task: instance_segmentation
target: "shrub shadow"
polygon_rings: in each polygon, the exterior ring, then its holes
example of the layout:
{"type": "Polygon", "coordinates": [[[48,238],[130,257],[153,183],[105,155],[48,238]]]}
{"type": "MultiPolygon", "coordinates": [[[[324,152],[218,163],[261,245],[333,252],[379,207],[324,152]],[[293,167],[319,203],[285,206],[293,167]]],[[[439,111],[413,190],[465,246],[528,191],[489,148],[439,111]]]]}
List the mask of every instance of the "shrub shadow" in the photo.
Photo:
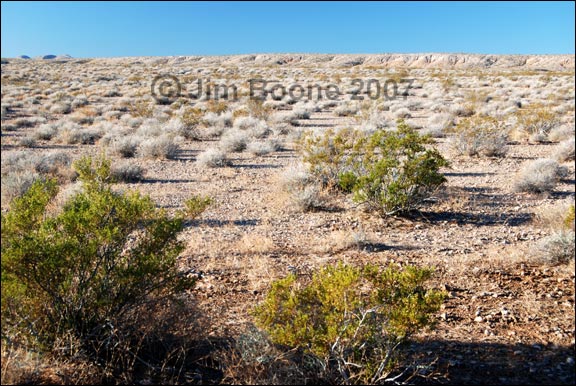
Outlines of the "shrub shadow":
{"type": "Polygon", "coordinates": [[[575,381],[574,362],[570,363],[566,358],[574,356],[574,348],[568,346],[560,347],[552,345],[536,344],[512,344],[473,342],[465,342],[445,340],[432,340],[425,342],[410,342],[403,348],[403,352],[406,356],[405,366],[398,374],[405,370],[404,381],[409,380],[410,384],[487,385],[534,385],[538,384],[573,385],[575,381]]]}

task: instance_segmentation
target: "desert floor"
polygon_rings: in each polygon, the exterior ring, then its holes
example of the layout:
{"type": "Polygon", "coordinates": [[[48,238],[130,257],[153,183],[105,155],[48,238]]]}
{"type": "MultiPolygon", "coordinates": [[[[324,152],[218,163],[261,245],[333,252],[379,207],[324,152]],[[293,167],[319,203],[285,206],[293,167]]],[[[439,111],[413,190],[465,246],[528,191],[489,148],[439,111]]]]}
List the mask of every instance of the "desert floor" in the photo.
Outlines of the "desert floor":
{"type": "MultiPolygon", "coordinates": [[[[306,276],[323,265],[342,261],[349,264],[390,263],[435,267],[432,287],[444,289],[449,295],[436,318],[436,328],[418,333],[407,348],[416,364],[432,364],[414,383],[493,384],[569,384],[574,382],[575,315],[574,310],[574,261],[555,264],[544,261],[541,243],[554,232],[542,217],[575,198],[575,167],[573,158],[558,161],[567,171],[550,192],[517,192],[514,188],[521,170],[527,163],[542,158],[554,158],[562,141],[574,140],[574,71],[549,71],[520,68],[381,68],[374,66],[338,66],[285,64],[229,63],[126,58],[62,61],[12,60],[2,65],[2,207],[4,211],[27,175],[41,175],[34,163],[46,154],[63,153],[72,161],[86,154],[97,155],[104,151],[116,162],[142,166],[144,175],[140,181],[117,183],[118,189],[136,189],[151,196],[158,206],[171,212],[183,208],[183,202],[193,194],[209,195],[214,203],[181,234],[187,246],[180,263],[202,276],[193,295],[206,325],[205,339],[236,338],[252,323],[251,308],[264,298],[271,281],[293,272],[306,276]],[[400,116],[419,131],[434,134],[435,146],[451,165],[442,170],[448,181],[420,210],[406,217],[381,217],[354,203],[349,196],[318,193],[323,205],[304,212],[282,186],[288,172],[301,162],[296,139],[304,133],[373,124],[391,128],[400,116]],[[339,84],[343,90],[353,89],[352,79],[415,79],[407,95],[374,100],[350,101],[350,93],[330,104],[325,99],[292,103],[287,96],[278,101],[268,100],[267,133],[256,134],[256,128],[237,129],[233,112],[246,109],[246,79],[273,79],[285,85],[314,83],[339,84]],[[227,125],[214,112],[213,121],[201,130],[221,129],[196,141],[165,129],[189,107],[211,110],[209,102],[182,98],[171,104],[157,104],[150,94],[150,84],[156,74],[173,74],[186,87],[199,78],[239,85],[243,98],[225,104],[233,120],[227,125]],[[458,123],[468,109],[509,122],[508,152],[501,157],[471,156],[456,152],[449,122],[458,123]],[[224,145],[226,131],[245,130],[248,142],[281,144],[261,155],[248,151],[227,151],[228,165],[217,168],[196,162],[202,151],[224,145]],[[112,149],[116,137],[156,138],[168,133],[178,148],[170,159],[150,157],[138,149],[134,157],[123,159],[112,149]],[[557,116],[557,125],[544,137],[521,136],[512,117],[520,110],[539,105],[548,107],[557,116]],[[82,144],[70,139],[71,133],[89,130],[98,133],[82,144]],[[42,126],[57,123],[50,140],[37,134],[42,126]],[[342,116],[337,112],[341,106],[356,106],[356,112],[342,116]],[[297,109],[308,112],[302,116],[290,115],[297,109]],[[377,113],[362,115],[371,106],[377,113]]],[[[73,191],[76,183],[59,170],[63,192],[73,191]]]]}

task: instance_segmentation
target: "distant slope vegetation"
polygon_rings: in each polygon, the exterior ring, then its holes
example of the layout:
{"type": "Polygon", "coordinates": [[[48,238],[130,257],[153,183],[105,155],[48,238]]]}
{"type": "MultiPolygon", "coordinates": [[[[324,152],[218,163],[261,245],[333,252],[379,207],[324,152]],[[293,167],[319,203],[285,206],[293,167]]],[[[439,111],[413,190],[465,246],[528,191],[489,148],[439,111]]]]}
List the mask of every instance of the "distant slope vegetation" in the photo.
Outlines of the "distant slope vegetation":
{"type": "MultiPolygon", "coordinates": [[[[116,57],[112,58],[89,58],[93,60],[116,62],[138,62],[144,64],[184,65],[191,63],[206,65],[247,65],[313,67],[319,64],[327,68],[358,67],[399,68],[462,69],[501,69],[559,71],[575,71],[575,54],[551,55],[510,55],[466,54],[424,53],[426,54],[256,54],[217,56],[116,57]]],[[[74,59],[68,55],[46,55],[35,59],[74,59]]],[[[14,59],[26,59],[22,56],[14,59]]]]}
{"type": "Polygon", "coordinates": [[[386,68],[421,68],[460,69],[487,68],[510,69],[543,70],[555,71],[574,70],[575,66],[575,55],[570,54],[564,55],[495,55],[473,54],[368,54],[364,55],[342,54],[333,55],[327,54],[266,54],[219,56],[189,56],[167,57],[150,57],[142,59],[169,64],[184,64],[188,62],[201,62],[207,64],[236,64],[313,66],[320,63],[327,67],[351,67],[355,66],[366,67],[372,66],[386,68]]]}

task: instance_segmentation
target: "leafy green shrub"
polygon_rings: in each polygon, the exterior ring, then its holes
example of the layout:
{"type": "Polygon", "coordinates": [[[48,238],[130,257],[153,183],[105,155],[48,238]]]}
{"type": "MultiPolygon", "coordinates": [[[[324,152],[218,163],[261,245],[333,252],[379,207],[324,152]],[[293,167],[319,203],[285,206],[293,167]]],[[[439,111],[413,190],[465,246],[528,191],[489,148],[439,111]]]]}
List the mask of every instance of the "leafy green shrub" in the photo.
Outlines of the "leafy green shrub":
{"type": "Polygon", "coordinates": [[[445,176],[439,172],[440,167],[448,166],[448,163],[436,149],[426,149],[425,144],[431,143],[429,137],[420,136],[416,131],[408,127],[403,121],[399,121],[398,131],[377,131],[368,138],[365,144],[361,142],[356,144],[356,151],[365,150],[352,167],[352,172],[357,176],[357,181],[353,188],[355,202],[366,202],[370,208],[384,215],[390,215],[407,212],[416,208],[436,189],[446,181],[445,176]]]}
{"type": "Polygon", "coordinates": [[[430,137],[422,136],[399,119],[397,131],[378,130],[371,134],[357,130],[344,129],[336,133],[329,130],[322,136],[305,136],[300,142],[300,149],[303,154],[303,161],[309,165],[311,173],[330,189],[336,187],[346,192],[353,192],[353,198],[355,202],[367,204],[369,208],[383,215],[391,215],[407,212],[416,208],[436,189],[445,182],[445,178],[438,170],[449,164],[436,149],[426,149],[425,145],[431,142],[430,137]]]}
{"type": "Polygon", "coordinates": [[[564,224],[565,228],[570,229],[574,232],[575,226],[575,205],[571,205],[568,210],[565,218],[564,219],[564,224]]]}
{"type": "Polygon", "coordinates": [[[196,279],[186,275],[177,268],[177,257],[184,247],[177,237],[183,226],[183,217],[168,218],[163,210],[157,210],[151,199],[136,193],[117,193],[111,190],[110,161],[102,158],[96,161],[86,157],[73,164],[83,184],[83,191],[71,197],[59,213],[52,214],[48,209],[58,190],[55,180],[38,181],[21,197],[14,200],[8,212],[2,215],[1,251],[3,336],[6,328],[15,329],[40,347],[49,348],[58,341],[70,336],[80,342],[85,352],[98,354],[99,349],[111,350],[129,316],[146,311],[151,303],[160,299],[168,301],[185,290],[193,287],[196,279]]]}
{"type": "Polygon", "coordinates": [[[301,284],[294,274],[274,282],[264,301],[256,307],[254,313],[257,325],[267,332],[274,343],[300,349],[315,356],[333,370],[340,382],[351,383],[375,383],[386,378],[393,365],[395,351],[399,344],[412,334],[432,324],[430,316],[439,309],[444,297],[442,292],[424,289],[423,285],[430,277],[433,271],[409,266],[402,269],[390,266],[382,270],[372,264],[360,268],[340,264],[336,266],[327,266],[314,274],[310,282],[301,284]]]}
{"type": "Polygon", "coordinates": [[[342,129],[337,132],[330,129],[325,131],[322,136],[315,135],[310,132],[304,134],[298,142],[299,150],[302,155],[303,162],[309,166],[310,171],[320,182],[325,187],[332,189],[338,187],[340,176],[351,162],[354,157],[351,153],[356,143],[362,140],[363,133],[349,129],[342,129]]]}
{"type": "Polygon", "coordinates": [[[200,196],[194,195],[184,202],[186,208],[186,212],[185,212],[188,217],[193,219],[197,218],[200,214],[204,212],[207,207],[212,203],[212,199],[207,196],[200,196]]]}

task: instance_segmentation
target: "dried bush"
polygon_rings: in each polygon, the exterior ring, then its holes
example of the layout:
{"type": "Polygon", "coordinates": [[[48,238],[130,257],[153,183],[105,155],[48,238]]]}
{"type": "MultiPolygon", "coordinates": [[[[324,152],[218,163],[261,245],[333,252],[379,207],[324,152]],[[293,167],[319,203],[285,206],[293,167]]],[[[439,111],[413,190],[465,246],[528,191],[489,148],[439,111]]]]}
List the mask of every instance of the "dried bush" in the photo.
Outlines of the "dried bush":
{"type": "Polygon", "coordinates": [[[235,129],[231,129],[223,134],[219,142],[220,148],[226,152],[241,152],[246,149],[248,140],[248,136],[245,132],[235,129]]]}
{"type": "Polygon", "coordinates": [[[575,145],[576,139],[573,137],[563,141],[558,144],[554,150],[552,157],[559,162],[574,161],[575,159],[575,145]]]}
{"type": "Polygon", "coordinates": [[[248,144],[247,149],[248,152],[256,156],[260,156],[268,154],[274,151],[274,145],[269,141],[265,141],[267,142],[252,142],[248,144]]]}
{"type": "Polygon", "coordinates": [[[32,137],[28,136],[24,136],[26,137],[21,137],[19,141],[18,140],[18,145],[24,147],[31,148],[36,146],[37,144],[36,139],[32,137]]]}
{"type": "Polygon", "coordinates": [[[230,162],[227,157],[227,153],[221,149],[215,148],[209,148],[198,155],[196,162],[200,166],[213,168],[216,167],[222,167],[230,165],[230,162]]]}
{"type": "Polygon", "coordinates": [[[138,147],[141,143],[141,139],[133,134],[128,136],[120,137],[121,138],[114,137],[111,141],[109,145],[111,152],[124,158],[130,158],[135,156],[137,152],[138,147]]]}
{"type": "Polygon", "coordinates": [[[250,98],[246,105],[249,115],[257,119],[266,121],[269,117],[272,109],[269,105],[265,105],[263,101],[259,99],[254,98],[250,98]]]}
{"type": "Polygon", "coordinates": [[[347,104],[341,104],[334,109],[334,113],[335,115],[340,117],[351,116],[355,115],[359,110],[359,106],[356,104],[349,103],[347,104]]]}
{"type": "Polygon", "coordinates": [[[321,188],[318,183],[318,182],[310,172],[300,165],[290,167],[283,172],[280,177],[280,182],[282,189],[288,193],[290,198],[291,204],[294,205],[297,210],[303,212],[312,211],[320,208],[324,205],[324,201],[321,195],[321,188]]]}
{"type": "Polygon", "coordinates": [[[58,128],[56,124],[44,124],[40,126],[34,131],[34,137],[38,140],[51,140],[58,132],[58,128]]]}
{"type": "Polygon", "coordinates": [[[149,138],[141,142],[138,151],[138,155],[145,158],[151,158],[155,159],[159,158],[170,159],[174,159],[178,154],[180,148],[174,137],[168,134],[164,134],[156,138],[149,138]]]}
{"type": "Polygon", "coordinates": [[[517,113],[518,129],[527,137],[539,141],[546,140],[551,130],[558,126],[560,122],[558,116],[547,107],[539,105],[535,105],[524,109],[519,110],[517,113]]]}
{"type": "Polygon", "coordinates": [[[144,177],[144,168],[138,164],[123,162],[125,163],[116,164],[111,167],[110,174],[111,178],[116,182],[121,182],[132,183],[141,181],[144,177]]]}
{"type": "Polygon", "coordinates": [[[488,116],[480,116],[476,115],[469,118],[464,118],[450,131],[453,133],[452,142],[452,146],[461,154],[472,156],[482,155],[492,157],[503,157],[507,152],[508,130],[505,126],[504,122],[488,116]]]}
{"type": "Polygon", "coordinates": [[[518,192],[541,193],[553,191],[559,179],[565,176],[567,172],[566,168],[560,166],[557,161],[550,159],[539,159],[528,163],[519,171],[514,184],[514,191],[518,192]]]}
{"type": "Polygon", "coordinates": [[[20,197],[28,191],[33,184],[35,182],[42,179],[41,175],[37,173],[23,172],[17,172],[13,173],[9,173],[2,176],[1,183],[1,196],[2,206],[6,205],[14,199],[20,197]]]}
{"type": "Polygon", "coordinates": [[[570,263],[570,261],[574,260],[576,251],[575,244],[575,236],[574,229],[569,230],[564,230],[555,232],[541,240],[537,245],[538,256],[538,260],[544,263],[553,265],[570,263]]]}

